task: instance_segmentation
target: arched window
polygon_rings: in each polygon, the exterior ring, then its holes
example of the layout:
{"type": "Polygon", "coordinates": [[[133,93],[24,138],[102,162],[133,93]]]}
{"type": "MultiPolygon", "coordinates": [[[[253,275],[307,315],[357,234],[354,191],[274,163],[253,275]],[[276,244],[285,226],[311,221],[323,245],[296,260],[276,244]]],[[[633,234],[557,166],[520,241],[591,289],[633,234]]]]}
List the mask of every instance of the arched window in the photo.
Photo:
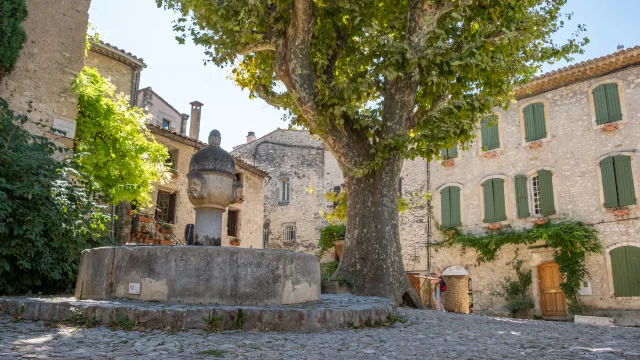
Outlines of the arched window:
{"type": "Polygon", "coordinates": [[[614,249],[609,252],[613,279],[614,293],[616,297],[623,297],[640,296],[640,247],[632,246],[622,246],[614,249]]]}

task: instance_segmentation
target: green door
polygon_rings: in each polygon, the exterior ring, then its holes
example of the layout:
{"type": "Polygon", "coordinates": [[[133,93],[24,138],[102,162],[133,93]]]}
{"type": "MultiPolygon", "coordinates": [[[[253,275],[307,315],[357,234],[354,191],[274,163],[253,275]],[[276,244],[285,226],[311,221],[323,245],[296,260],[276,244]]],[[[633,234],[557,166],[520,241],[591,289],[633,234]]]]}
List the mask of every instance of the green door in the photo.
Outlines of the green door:
{"type": "Polygon", "coordinates": [[[614,292],[616,297],[621,297],[640,296],[640,247],[630,246],[624,246],[611,250],[610,257],[614,287],[614,292]]]}

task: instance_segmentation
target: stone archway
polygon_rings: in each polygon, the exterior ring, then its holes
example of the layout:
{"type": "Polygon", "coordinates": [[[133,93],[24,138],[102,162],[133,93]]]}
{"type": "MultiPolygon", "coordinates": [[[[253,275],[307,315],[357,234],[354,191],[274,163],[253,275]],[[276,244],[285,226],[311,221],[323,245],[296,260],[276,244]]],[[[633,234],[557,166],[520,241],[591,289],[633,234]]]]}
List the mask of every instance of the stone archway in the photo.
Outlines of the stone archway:
{"type": "Polygon", "coordinates": [[[444,307],[446,311],[466,314],[470,314],[469,297],[468,293],[469,289],[468,284],[469,274],[463,266],[453,265],[446,268],[442,273],[442,277],[447,285],[447,290],[443,293],[444,307]]]}

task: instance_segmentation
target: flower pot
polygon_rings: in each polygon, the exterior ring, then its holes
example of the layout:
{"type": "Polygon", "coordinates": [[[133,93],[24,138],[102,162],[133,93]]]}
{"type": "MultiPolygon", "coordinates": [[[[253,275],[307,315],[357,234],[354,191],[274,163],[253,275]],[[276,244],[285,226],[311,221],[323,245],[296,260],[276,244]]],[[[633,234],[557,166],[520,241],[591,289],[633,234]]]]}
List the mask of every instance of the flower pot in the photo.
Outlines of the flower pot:
{"type": "Polygon", "coordinates": [[[536,149],[541,148],[543,147],[543,143],[541,141],[537,141],[529,144],[529,148],[532,149],[536,149]]]}
{"type": "Polygon", "coordinates": [[[230,245],[233,246],[240,246],[240,241],[236,240],[230,240],[230,245]]]}
{"type": "Polygon", "coordinates": [[[163,245],[173,245],[173,241],[169,240],[160,240],[160,244],[163,245]]]}
{"type": "Polygon", "coordinates": [[[174,179],[177,179],[179,176],[179,174],[177,173],[172,173],[171,177],[174,179]]]}
{"type": "Polygon", "coordinates": [[[502,228],[502,225],[498,223],[494,223],[494,224],[489,225],[489,229],[492,230],[497,230],[502,228]]]}
{"type": "Polygon", "coordinates": [[[455,165],[455,161],[452,159],[448,159],[443,162],[443,166],[447,167],[451,167],[455,165]]]}
{"type": "Polygon", "coordinates": [[[489,151],[485,153],[484,152],[483,156],[488,159],[491,159],[496,157],[497,155],[495,151],[489,151]]]}
{"type": "Polygon", "coordinates": [[[617,130],[619,126],[618,125],[617,123],[612,123],[614,124],[607,124],[602,127],[602,130],[606,132],[617,130]]]}
{"type": "Polygon", "coordinates": [[[547,223],[548,221],[548,219],[537,219],[535,223],[538,225],[543,225],[547,223]]]}
{"type": "Polygon", "coordinates": [[[614,215],[618,217],[627,216],[631,213],[630,212],[628,209],[619,209],[621,210],[616,210],[614,213],[614,215]]]}
{"type": "Polygon", "coordinates": [[[153,222],[153,219],[148,217],[140,216],[138,218],[139,223],[140,222],[145,223],[149,223],[153,222]]]}
{"type": "Polygon", "coordinates": [[[145,239],[142,241],[146,244],[154,244],[155,241],[152,239],[145,239]]]}
{"type": "Polygon", "coordinates": [[[147,231],[147,227],[148,226],[145,225],[141,226],[141,232],[143,232],[143,233],[147,231]]]}

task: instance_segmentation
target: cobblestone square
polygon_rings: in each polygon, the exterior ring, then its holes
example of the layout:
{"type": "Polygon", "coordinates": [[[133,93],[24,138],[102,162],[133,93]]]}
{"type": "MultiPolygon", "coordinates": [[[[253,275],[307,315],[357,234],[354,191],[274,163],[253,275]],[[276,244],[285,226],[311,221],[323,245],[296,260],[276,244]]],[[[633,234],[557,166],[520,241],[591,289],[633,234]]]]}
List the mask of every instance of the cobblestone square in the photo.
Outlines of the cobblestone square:
{"type": "Polygon", "coordinates": [[[195,330],[169,333],[160,331],[113,331],[105,327],[78,329],[70,327],[52,327],[40,322],[13,322],[11,316],[0,317],[0,359],[38,358],[81,359],[205,359],[221,358],[232,359],[524,359],[640,359],[640,328],[612,327],[601,327],[562,322],[526,320],[402,309],[398,312],[408,320],[404,323],[397,323],[389,328],[352,329],[322,333],[283,333],[227,332],[219,334],[195,330]]]}

